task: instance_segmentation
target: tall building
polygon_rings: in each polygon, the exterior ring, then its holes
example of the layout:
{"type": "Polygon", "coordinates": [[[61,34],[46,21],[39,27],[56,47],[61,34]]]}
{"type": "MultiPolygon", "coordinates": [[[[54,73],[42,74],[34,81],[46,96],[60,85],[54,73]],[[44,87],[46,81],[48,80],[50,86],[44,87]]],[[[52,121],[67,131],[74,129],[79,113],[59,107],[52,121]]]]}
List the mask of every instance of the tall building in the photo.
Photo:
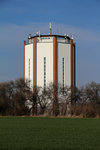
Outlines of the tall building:
{"type": "Polygon", "coordinates": [[[75,64],[76,66],[75,50],[76,52],[75,44],[73,41],[73,39],[66,35],[62,36],[63,35],[54,35],[50,33],[49,35],[41,35],[29,36],[27,41],[23,41],[23,78],[31,81],[31,87],[38,86],[46,87],[50,82],[54,83],[56,86],[59,82],[62,86],[66,86],[72,87],[76,85],[76,69],[75,64]]]}

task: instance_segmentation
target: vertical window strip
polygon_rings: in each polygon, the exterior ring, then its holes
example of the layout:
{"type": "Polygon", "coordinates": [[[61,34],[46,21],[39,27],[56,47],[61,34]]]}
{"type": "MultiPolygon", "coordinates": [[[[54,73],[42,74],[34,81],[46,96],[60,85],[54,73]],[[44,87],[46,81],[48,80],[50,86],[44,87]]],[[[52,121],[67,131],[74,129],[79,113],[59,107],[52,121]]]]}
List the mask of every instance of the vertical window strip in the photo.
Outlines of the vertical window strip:
{"type": "Polygon", "coordinates": [[[29,87],[30,85],[30,59],[28,60],[29,70],[29,87]]]}
{"type": "Polygon", "coordinates": [[[46,88],[46,57],[44,57],[44,88],[46,88]]]}
{"type": "Polygon", "coordinates": [[[64,58],[62,58],[62,84],[64,90],[64,58]]]}

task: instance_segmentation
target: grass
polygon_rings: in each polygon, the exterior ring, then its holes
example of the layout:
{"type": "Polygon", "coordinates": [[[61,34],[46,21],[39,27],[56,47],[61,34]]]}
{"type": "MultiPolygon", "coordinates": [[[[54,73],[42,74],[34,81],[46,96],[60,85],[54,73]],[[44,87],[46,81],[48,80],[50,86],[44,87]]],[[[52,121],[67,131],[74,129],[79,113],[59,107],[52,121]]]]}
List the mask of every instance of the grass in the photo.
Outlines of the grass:
{"type": "Polygon", "coordinates": [[[93,119],[67,118],[42,118],[22,117],[1,117],[0,120],[0,150],[100,150],[100,119],[93,119]]]}

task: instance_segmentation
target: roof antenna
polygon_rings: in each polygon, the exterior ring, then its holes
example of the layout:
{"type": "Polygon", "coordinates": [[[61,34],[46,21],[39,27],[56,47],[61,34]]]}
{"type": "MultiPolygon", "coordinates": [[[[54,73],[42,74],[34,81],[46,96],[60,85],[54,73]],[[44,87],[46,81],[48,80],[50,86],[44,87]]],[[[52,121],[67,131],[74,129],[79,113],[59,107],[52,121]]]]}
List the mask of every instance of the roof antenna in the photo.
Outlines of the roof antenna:
{"type": "Polygon", "coordinates": [[[71,39],[74,39],[73,35],[72,34],[71,39]]]}
{"type": "Polygon", "coordinates": [[[39,38],[40,36],[40,30],[38,32],[39,34],[39,38]]]}
{"type": "Polygon", "coordinates": [[[52,23],[50,21],[49,26],[50,31],[49,35],[53,34],[52,33],[52,23]]]}
{"type": "Polygon", "coordinates": [[[28,38],[31,38],[31,34],[29,34],[28,38]]]}
{"type": "Polygon", "coordinates": [[[36,31],[36,36],[39,36],[40,38],[40,29],[37,33],[36,31]]]}

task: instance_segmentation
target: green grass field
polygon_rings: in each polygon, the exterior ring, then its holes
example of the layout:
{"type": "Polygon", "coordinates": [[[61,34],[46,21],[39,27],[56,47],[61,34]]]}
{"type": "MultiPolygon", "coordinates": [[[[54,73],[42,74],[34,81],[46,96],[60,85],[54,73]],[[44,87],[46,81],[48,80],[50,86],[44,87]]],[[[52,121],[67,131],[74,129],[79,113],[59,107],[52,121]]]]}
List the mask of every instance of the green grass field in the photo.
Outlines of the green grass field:
{"type": "Polygon", "coordinates": [[[82,119],[76,118],[78,119],[56,118],[42,118],[22,117],[1,117],[0,120],[0,150],[100,150],[100,119],[82,119]]]}

